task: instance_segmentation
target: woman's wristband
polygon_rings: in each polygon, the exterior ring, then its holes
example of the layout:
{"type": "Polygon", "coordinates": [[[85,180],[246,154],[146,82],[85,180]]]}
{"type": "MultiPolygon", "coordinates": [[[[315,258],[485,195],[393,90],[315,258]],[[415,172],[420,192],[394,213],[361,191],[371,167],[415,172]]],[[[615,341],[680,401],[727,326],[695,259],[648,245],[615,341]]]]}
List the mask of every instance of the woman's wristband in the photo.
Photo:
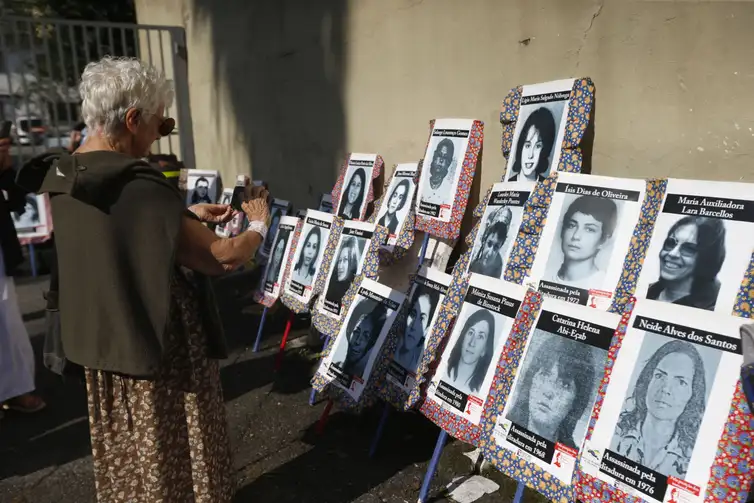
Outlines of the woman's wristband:
{"type": "Polygon", "coordinates": [[[268,226],[264,222],[260,221],[251,221],[248,226],[247,231],[251,231],[256,232],[262,237],[262,241],[265,242],[268,230],[268,226]]]}

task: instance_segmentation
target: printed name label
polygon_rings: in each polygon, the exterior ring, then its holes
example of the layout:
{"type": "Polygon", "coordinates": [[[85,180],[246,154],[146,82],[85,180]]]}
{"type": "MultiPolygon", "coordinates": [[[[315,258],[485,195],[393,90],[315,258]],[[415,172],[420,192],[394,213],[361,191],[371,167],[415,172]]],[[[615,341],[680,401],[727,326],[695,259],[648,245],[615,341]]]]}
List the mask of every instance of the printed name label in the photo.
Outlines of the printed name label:
{"type": "Polygon", "coordinates": [[[498,313],[510,318],[515,318],[521,303],[520,301],[506,297],[502,295],[471,286],[466,295],[464,302],[498,313]]]}
{"type": "Polygon", "coordinates": [[[315,226],[322,227],[320,228],[330,229],[332,223],[325,221],[312,217],[308,217],[307,219],[307,223],[309,223],[315,226]]]}
{"type": "Polygon", "coordinates": [[[511,206],[520,207],[524,206],[531,192],[521,191],[497,191],[490,194],[488,206],[511,206]]]}
{"type": "Polygon", "coordinates": [[[389,309],[394,311],[398,309],[399,305],[400,304],[388,298],[382,296],[372,291],[365,288],[361,287],[358,292],[360,296],[373,300],[384,305],[389,309]]]}
{"type": "Polygon", "coordinates": [[[469,130],[459,129],[434,129],[432,135],[433,136],[443,137],[466,138],[469,136],[469,130]]]}
{"type": "Polygon", "coordinates": [[[652,319],[637,315],[634,322],[633,327],[639,329],[651,332],[657,334],[690,342],[699,345],[708,347],[735,354],[742,355],[741,340],[731,337],[660,320],[652,319]]]}
{"type": "Polygon", "coordinates": [[[668,194],[665,201],[662,212],[667,213],[706,217],[729,220],[748,222],[754,222],[754,202],[752,201],[714,197],[695,196],[676,194],[668,194]]]}
{"type": "Polygon", "coordinates": [[[548,93],[535,95],[525,96],[521,97],[520,105],[539,104],[558,101],[562,101],[570,99],[571,91],[562,91],[560,92],[548,93]]]}
{"type": "Polygon", "coordinates": [[[586,344],[606,351],[609,349],[615,329],[598,325],[597,324],[548,311],[542,311],[537,324],[538,329],[586,344]]]}
{"type": "Polygon", "coordinates": [[[558,183],[555,191],[568,194],[584,195],[623,201],[639,201],[640,195],[640,191],[635,191],[601,187],[577,185],[565,183],[558,183]]]}
{"type": "Polygon", "coordinates": [[[371,231],[356,228],[344,227],[342,233],[343,235],[348,236],[353,236],[361,238],[369,239],[373,236],[373,232],[371,231]]]}

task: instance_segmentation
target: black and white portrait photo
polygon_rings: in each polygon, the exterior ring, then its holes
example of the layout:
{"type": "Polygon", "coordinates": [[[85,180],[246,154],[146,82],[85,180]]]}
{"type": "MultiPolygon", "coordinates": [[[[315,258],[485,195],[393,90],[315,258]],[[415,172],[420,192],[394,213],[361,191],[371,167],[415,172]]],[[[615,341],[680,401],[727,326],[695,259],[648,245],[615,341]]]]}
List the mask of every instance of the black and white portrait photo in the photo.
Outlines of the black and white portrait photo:
{"type": "Polygon", "coordinates": [[[504,258],[507,254],[516,235],[520,221],[522,208],[516,208],[518,222],[513,222],[513,210],[506,206],[493,208],[490,212],[485,214],[480,226],[473,248],[469,266],[469,272],[499,279],[503,278],[505,262],[504,258]]]}
{"type": "Polygon", "coordinates": [[[398,344],[394,356],[395,363],[411,374],[415,374],[419,361],[425,346],[425,341],[436,314],[442,298],[440,292],[422,284],[415,283],[411,295],[408,300],[408,310],[405,320],[405,325],[400,333],[398,344]]]}
{"type": "Polygon", "coordinates": [[[376,344],[387,320],[389,314],[386,306],[371,299],[359,297],[358,303],[354,306],[345,322],[346,330],[340,334],[337,346],[333,350],[332,362],[342,372],[351,378],[358,378],[365,381],[368,377],[366,371],[376,344]]]}
{"type": "Polygon", "coordinates": [[[364,212],[367,202],[367,196],[372,179],[372,171],[374,168],[374,155],[366,156],[370,159],[362,159],[363,155],[351,154],[348,163],[348,167],[343,179],[343,187],[340,193],[340,200],[338,204],[338,216],[350,220],[360,220],[364,212]]]}
{"type": "Polygon", "coordinates": [[[318,210],[325,213],[332,213],[333,207],[332,201],[332,197],[330,193],[326,193],[321,196],[319,204],[318,210]]]}
{"type": "MultiPolygon", "coordinates": [[[[711,311],[715,309],[721,282],[718,277],[726,257],[726,223],[719,219],[696,216],[679,216],[666,232],[658,251],[653,249],[657,256],[647,256],[644,262],[659,264],[659,272],[654,282],[650,284],[646,292],[646,298],[711,311]]],[[[659,228],[655,232],[662,232],[659,228]]]]}
{"type": "MultiPolygon", "coordinates": [[[[611,256],[614,242],[613,237],[619,222],[621,201],[589,195],[569,195],[565,196],[557,232],[545,269],[544,280],[553,283],[565,285],[586,290],[603,288],[606,270],[610,261],[615,258],[611,256]]],[[[620,256],[621,264],[624,258],[620,256]]]]}
{"type": "Polygon", "coordinates": [[[502,333],[507,327],[503,316],[483,308],[466,304],[466,317],[463,322],[459,319],[448,344],[451,349],[447,357],[447,364],[441,379],[463,393],[478,396],[486,396],[486,391],[483,387],[489,373],[493,371],[496,364],[495,355],[499,354],[498,342],[502,339],[502,333]]]}
{"type": "Polygon", "coordinates": [[[518,372],[518,377],[511,394],[511,406],[506,408],[506,418],[517,425],[550,441],[578,450],[585,435],[592,408],[603,372],[607,351],[539,329],[533,329],[523,362],[518,372]]]}
{"type": "Polygon", "coordinates": [[[387,193],[387,197],[382,203],[378,217],[377,224],[387,227],[389,233],[388,244],[392,237],[394,241],[398,231],[400,230],[407,216],[413,198],[415,187],[412,179],[407,177],[394,177],[387,193]]]}
{"type": "Polygon", "coordinates": [[[303,227],[301,238],[302,238],[297,247],[297,252],[292,270],[292,280],[301,286],[308,287],[312,285],[319,265],[319,259],[325,244],[326,234],[321,227],[309,224],[303,227]]]}
{"type": "Polygon", "coordinates": [[[44,196],[40,196],[33,194],[26,194],[24,206],[22,212],[12,212],[12,217],[15,228],[20,231],[33,231],[35,228],[46,225],[46,209],[44,196]]]}
{"type": "Polygon", "coordinates": [[[663,475],[685,479],[710,395],[710,390],[718,369],[721,352],[711,348],[652,333],[646,332],[626,396],[609,449],[626,458],[663,475]]]}
{"type": "Polygon", "coordinates": [[[218,171],[195,170],[191,169],[188,173],[187,186],[187,205],[191,205],[203,203],[215,203],[218,198],[218,171]]]}
{"type": "Polygon", "coordinates": [[[435,218],[445,221],[449,221],[465,156],[469,141],[469,135],[474,121],[454,119],[438,119],[435,123],[423,163],[416,206],[418,214],[435,218]]]}
{"type": "Polygon", "coordinates": [[[550,173],[556,171],[565,123],[565,119],[572,81],[565,81],[561,86],[560,92],[549,92],[533,91],[538,94],[527,94],[527,87],[535,88],[539,86],[525,86],[523,94],[508,162],[505,180],[535,182],[544,180],[550,173]]]}
{"type": "Polygon", "coordinates": [[[354,279],[360,272],[360,267],[366,248],[368,240],[364,238],[359,238],[355,236],[346,235],[341,237],[338,247],[335,254],[335,260],[332,266],[324,297],[327,304],[326,308],[329,312],[330,308],[336,310],[334,314],[339,315],[342,300],[354,279]]]}
{"type": "Polygon", "coordinates": [[[286,256],[289,248],[288,246],[292,231],[290,228],[280,228],[275,237],[271,255],[265,273],[265,285],[268,292],[273,293],[276,285],[280,283],[286,256]]]}
{"type": "Polygon", "coordinates": [[[291,207],[289,202],[279,199],[274,199],[270,209],[270,223],[267,236],[260,252],[264,257],[269,257],[270,252],[278,225],[282,217],[287,216],[291,207]]]}

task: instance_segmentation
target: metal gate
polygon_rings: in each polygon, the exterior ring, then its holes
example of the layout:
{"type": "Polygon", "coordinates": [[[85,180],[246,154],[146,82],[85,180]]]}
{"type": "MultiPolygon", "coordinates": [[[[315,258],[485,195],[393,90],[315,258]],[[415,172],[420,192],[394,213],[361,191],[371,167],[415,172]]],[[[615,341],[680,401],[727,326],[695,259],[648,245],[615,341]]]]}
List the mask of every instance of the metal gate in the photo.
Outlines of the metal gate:
{"type": "Polygon", "coordinates": [[[71,129],[80,121],[80,98],[78,92],[78,81],[85,65],[106,55],[136,57],[153,65],[164,72],[175,88],[175,101],[166,113],[176,119],[177,127],[172,134],[156,142],[152,149],[155,154],[173,153],[191,169],[195,163],[192,126],[189,101],[186,42],[184,28],[176,27],[100,22],[84,22],[56,19],[3,16],[0,20],[0,120],[11,120],[14,125],[14,156],[21,162],[49,148],[67,146],[71,129]]]}

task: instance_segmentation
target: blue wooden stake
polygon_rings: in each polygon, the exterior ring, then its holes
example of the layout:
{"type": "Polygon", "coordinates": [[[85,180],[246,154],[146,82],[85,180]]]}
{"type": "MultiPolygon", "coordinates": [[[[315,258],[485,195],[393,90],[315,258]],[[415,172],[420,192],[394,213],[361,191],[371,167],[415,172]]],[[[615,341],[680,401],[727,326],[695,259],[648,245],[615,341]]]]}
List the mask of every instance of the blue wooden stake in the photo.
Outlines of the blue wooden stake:
{"type": "MultiPolygon", "coordinates": [[[[372,458],[376,451],[384,429],[387,420],[389,415],[389,411],[391,406],[386,402],[372,442],[369,453],[369,457],[372,458]]],[[[429,233],[425,233],[421,249],[419,260],[419,267],[421,267],[424,260],[430,237],[429,233]]]]}
{"type": "Polygon", "coordinates": [[[430,237],[429,233],[425,233],[424,239],[423,241],[419,259],[419,267],[421,267],[425,259],[426,249],[427,251],[428,244],[430,237]]]}
{"type": "Polygon", "coordinates": [[[517,487],[513,502],[514,503],[521,503],[523,500],[524,491],[526,487],[524,483],[519,481],[517,487]]]}
{"type": "Polygon", "coordinates": [[[443,429],[438,437],[435,448],[422,485],[419,496],[418,503],[425,503],[430,489],[431,483],[436,471],[442,451],[447,440],[448,434],[443,429]]]}
{"type": "Polygon", "coordinates": [[[373,458],[375,454],[384,429],[386,423],[390,412],[391,406],[385,401],[383,411],[381,415],[379,423],[371,444],[369,454],[369,458],[373,458]]]}
{"type": "MultiPolygon", "coordinates": [[[[313,405],[315,404],[316,394],[316,390],[312,388],[309,401],[309,405],[313,405]]],[[[325,339],[323,347],[323,351],[327,346],[329,342],[329,336],[325,336],[325,339]]]]}
{"type": "Polygon", "coordinates": [[[37,266],[36,259],[35,248],[33,243],[29,243],[28,248],[29,246],[29,252],[30,262],[32,277],[37,277],[37,266]]]}
{"type": "Polygon", "coordinates": [[[259,326],[257,336],[253,348],[253,352],[255,353],[258,351],[260,342],[262,337],[263,330],[265,323],[266,317],[268,310],[266,306],[263,311],[259,326]]]}

